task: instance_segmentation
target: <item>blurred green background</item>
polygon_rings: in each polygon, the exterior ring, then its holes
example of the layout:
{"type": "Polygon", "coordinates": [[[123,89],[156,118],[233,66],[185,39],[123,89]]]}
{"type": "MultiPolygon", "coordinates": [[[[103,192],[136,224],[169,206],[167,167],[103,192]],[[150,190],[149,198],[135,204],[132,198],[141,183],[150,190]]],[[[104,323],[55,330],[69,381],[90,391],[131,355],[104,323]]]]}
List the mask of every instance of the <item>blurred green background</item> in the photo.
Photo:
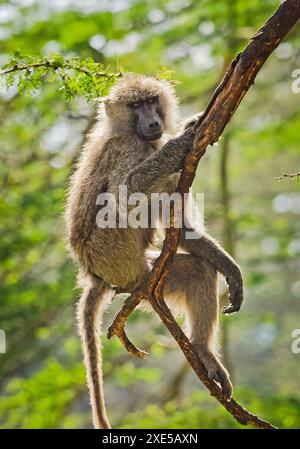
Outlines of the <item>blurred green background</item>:
{"type": "MultiPolygon", "coordinates": [[[[82,142],[94,119],[94,108],[80,97],[69,103],[58,94],[56,83],[51,83],[37,90],[34,95],[23,96],[13,87],[0,93],[0,268],[0,328],[6,332],[7,352],[0,355],[0,428],[91,428],[91,416],[79,341],[75,324],[75,305],[80,292],[75,289],[75,270],[66,253],[62,215],[67,184],[82,142]]],[[[300,190],[296,179],[276,181],[281,169],[292,172],[300,169],[300,126],[299,94],[292,93],[292,71],[300,67],[300,28],[299,24],[272,55],[260,73],[254,86],[244,100],[220,142],[208,151],[200,165],[194,187],[196,192],[205,192],[205,216],[208,229],[239,260],[245,277],[246,299],[241,311],[236,315],[221,318],[220,341],[224,362],[232,374],[236,398],[255,413],[281,427],[300,428],[300,355],[292,352],[292,330],[300,328],[300,190]]],[[[0,3],[0,65],[4,64],[15,49],[30,55],[61,53],[65,56],[93,57],[96,61],[108,64],[113,72],[121,69],[152,74],[163,68],[172,70],[182,104],[182,116],[186,117],[204,108],[225,67],[280,3],[273,0],[168,0],[161,1],[108,0],[13,0],[0,3]]],[[[115,338],[108,342],[103,338],[106,401],[112,426],[127,428],[234,428],[239,426],[204,389],[186,364],[182,355],[157,318],[135,312],[128,324],[128,333],[139,346],[151,352],[148,361],[137,361],[129,356],[115,338]]],[[[105,315],[105,330],[124,299],[119,297],[105,315]]]]}

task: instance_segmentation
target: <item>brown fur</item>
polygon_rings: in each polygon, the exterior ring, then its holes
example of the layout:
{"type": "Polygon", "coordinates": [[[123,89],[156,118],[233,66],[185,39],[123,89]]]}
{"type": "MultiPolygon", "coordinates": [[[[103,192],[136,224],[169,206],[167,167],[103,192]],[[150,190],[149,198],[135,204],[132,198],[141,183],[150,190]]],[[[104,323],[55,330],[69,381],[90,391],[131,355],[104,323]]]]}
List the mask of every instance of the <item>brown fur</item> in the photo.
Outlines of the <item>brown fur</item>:
{"type": "MultiPolygon", "coordinates": [[[[113,297],[115,286],[129,292],[139,285],[150,269],[156,256],[149,253],[156,233],[154,229],[100,229],[96,224],[96,198],[101,191],[117,194],[119,185],[126,185],[129,193],[174,192],[185,157],[192,145],[194,136],[191,126],[187,126],[183,134],[167,141],[167,134],[174,134],[174,126],[178,112],[178,103],[173,87],[165,81],[133,75],[128,75],[121,79],[112,89],[99,113],[99,120],[86,141],[76,171],[71,180],[66,212],[68,238],[71,255],[79,265],[84,291],[78,307],[78,320],[82,338],[95,427],[109,427],[104,405],[100,350],[97,331],[106,302],[113,297]],[[158,141],[148,143],[136,133],[128,103],[144,100],[153,95],[158,95],[163,113],[164,136],[158,141]]],[[[225,276],[229,285],[231,304],[226,312],[238,311],[242,301],[242,279],[239,268],[230,256],[206,234],[199,234],[199,239],[187,240],[184,228],[179,244],[187,254],[178,254],[165,288],[165,296],[168,303],[174,303],[186,315],[190,325],[190,337],[210,377],[221,384],[225,394],[230,397],[232,389],[228,374],[215,353],[214,344],[218,320],[217,270],[225,276]]]]}

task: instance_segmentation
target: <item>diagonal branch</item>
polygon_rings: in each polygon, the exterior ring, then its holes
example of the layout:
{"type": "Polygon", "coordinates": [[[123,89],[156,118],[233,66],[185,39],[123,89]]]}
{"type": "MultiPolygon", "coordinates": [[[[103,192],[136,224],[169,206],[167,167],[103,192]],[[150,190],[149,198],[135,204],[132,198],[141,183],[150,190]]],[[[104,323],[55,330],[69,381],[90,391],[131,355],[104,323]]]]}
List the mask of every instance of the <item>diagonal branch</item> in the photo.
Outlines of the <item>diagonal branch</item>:
{"type": "MultiPolygon", "coordinates": [[[[252,38],[246,49],[233,60],[223,79],[215,91],[204,113],[195,125],[196,134],[193,148],[186,159],[176,191],[182,194],[187,193],[194,179],[198,163],[204,155],[208,146],[216,143],[246,93],[254,82],[257,74],[269,56],[300,18],[300,0],[285,0],[265,24],[252,38]]],[[[245,425],[250,424],[259,428],[270,429],[275,427],[263,420],[262,420],[245,409],[233,399],[228,400],[215,382],[208,379],[206,371],[197,354],[193,349],[188,339],[174,319],[163,298],[163,291],[166,278],[170,272],[179,241],[180,229],[172,225],[167,230],[161,254],[156,260],[151,272],[140,289],[136,290],[127,300],[108,331],[108,338],[117,335],[129,352],[142,358],[146,354],[137,349],[127,338],[124,329],[125,323],[130,314],[138,305],[142,299],[147,299],[177,342],[197,376],[210,392],[238,422],[245,425]]],[[[171,209],[171,223],[174,223],[174,211],[171,209]]]]}

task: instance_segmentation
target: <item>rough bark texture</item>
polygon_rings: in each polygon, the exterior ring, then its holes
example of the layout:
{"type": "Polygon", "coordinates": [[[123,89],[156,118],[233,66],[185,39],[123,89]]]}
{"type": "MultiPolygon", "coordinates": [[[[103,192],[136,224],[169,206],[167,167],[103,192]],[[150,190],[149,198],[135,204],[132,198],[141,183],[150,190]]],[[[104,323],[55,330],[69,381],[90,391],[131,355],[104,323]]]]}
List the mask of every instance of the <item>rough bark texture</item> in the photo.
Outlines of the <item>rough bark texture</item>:
{"type": "MultiPolygon", "coordinates": [[[[182,194],[188,192],[193,182],[198,164],[205,153],[208,146],[216,143],[246,93],[254,82],[257,74],[269,56],[300,18],[300,0],[285,0],[266,23],[252,38],[246,49],[233,60],[223,79],[215,91],[202,117],[195,125],[196,134],[193,149],[186,159],[176,191],[182,194]]],[[[177,248],[180,233],[180,229],[171,226],[167,232],[162,251],[155,263],[152,271],[145,281],[142,287],[136,291],[128,298],[108,331],[108,338],[114,335],[118,336],[128,351],[141,359],[148,354],[136,348],[128,339],[124,330],[125,323],[129,315],[138,305],[143,298],[147,299],[166,326],[181,348],[184,354],[197,376],[210,392],[238,422],[244,425],[250,424],[258,428],[271,429],[275,427],[246,410],[233,399],[227,400],[216,383],[208,379],[206,371],[187,338],[174,319],[163,298],[163,290],[165,281],[171,267],[177,248]]]]}

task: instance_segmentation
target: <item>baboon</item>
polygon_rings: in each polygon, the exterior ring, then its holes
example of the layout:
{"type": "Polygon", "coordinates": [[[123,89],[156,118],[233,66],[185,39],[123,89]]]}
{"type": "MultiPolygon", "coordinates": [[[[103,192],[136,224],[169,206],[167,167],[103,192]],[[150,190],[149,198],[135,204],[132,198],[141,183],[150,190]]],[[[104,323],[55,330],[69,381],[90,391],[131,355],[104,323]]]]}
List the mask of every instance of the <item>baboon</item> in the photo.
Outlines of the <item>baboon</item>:
{"type": "MultiPolygon", "coordinates": [[[[71,179],[66,211],[67,234],[71,255],[79,266],[79,276],[83,292],[77,308],[79,330],[82,341],[95,428],[110,428],[104,403],[99,334],[102,315],[105,308],[119,290],[129,293],[139,286],[151,268],[158,254],[151,251],[157,230],[152,228],[106,228],[97,226],[96,219],[100,207],[96,204],[98,195],[105,192],[114,194],[118,202],[118,185],[126,185],[128,193],[141,192],[148,195],[154,192],[174,192],[186,156],[192,147],[195,133],[193,126],[195,119],[190,120],[179,135],[175,135],[178,111],[178,102],[173,86],[167,81],[149,77],[126,74],[112,87],[110,93],[101,104],[97,122],[87,138],[76,171],[71,179]]],[[[189,220],[184,221],[180,239],[180,247],[183,252],[177,254],[164,289],[164,296],[172,310],[172,304],[179,306],[185,315],[190,329],[189,336],[210,378],[220,384],[225,395],[230,398],[232,391],[229,375],[217,356],[214,343],[218,324],[218,309],[217,272],[221,273],[226,279],[229,288],[230,304],[222,312],[231,313],[239,310],[243,299],[243,282],[239,265],[205,232],[197,231],[189,220]],[[193,229],[198,238],[186,239],[187,231],[193,229]]]]}

